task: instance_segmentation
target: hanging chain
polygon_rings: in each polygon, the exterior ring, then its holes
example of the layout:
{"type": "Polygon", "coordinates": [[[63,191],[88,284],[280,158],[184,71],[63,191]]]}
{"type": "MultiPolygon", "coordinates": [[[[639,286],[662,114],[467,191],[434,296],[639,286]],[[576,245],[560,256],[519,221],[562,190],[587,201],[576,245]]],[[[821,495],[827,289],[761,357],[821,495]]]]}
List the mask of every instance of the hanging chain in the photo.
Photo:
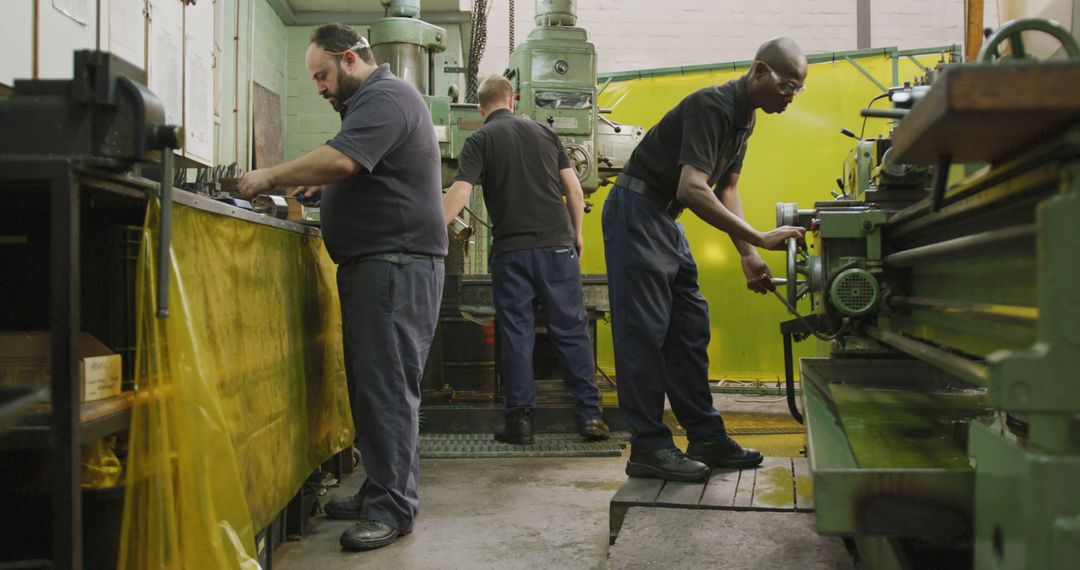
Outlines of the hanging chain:
{"type": "Polygon", "coordinates": [[[509,52],[511,56],[516,46],[515,37],[515,0],[509,0],[509,52]]]}
{"type": "Polygon", "coordinates": [[[471,17],[472,31],[466,80],[466,102],[477,103],[477,98],[479,64],[485,50],[487,37],[486,25],[489,7],[488,0],[474,0],[471,17]]]}

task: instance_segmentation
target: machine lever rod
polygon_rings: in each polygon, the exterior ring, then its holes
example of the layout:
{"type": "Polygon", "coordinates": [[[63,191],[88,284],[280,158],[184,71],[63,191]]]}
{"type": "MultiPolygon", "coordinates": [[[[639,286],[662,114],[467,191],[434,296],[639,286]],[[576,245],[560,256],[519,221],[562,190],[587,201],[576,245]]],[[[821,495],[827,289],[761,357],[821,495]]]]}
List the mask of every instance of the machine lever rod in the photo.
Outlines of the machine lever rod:
{"type": "Polygon", "coordinates": [[[1040,310],[1036,307],[979,303],[945,299],[895,296],[889,296],[887,301],[890,306],[900,308],[912,308],[936,311],[991,321],[1024,326],[1033,326],[1037,324],[1040,310]]]}
{"type": "Polygon", "coordinates": [[[867,334],[881,342],[953,374],[962,380],[981,387],[987,387],[989,383],[989,370],[987,366],[921,341],[889,331],[882,331],[878,327],[872,326],[866,329],[867,334]]]}
{"type": "Polygon", "coordinates": [[[1036,226],[1032,224],[1005,228],[965,236],[924,246],[909,249],[888,255],[882,260],[886,266],[894,268],[902,268],[932,261],[940,261],[959,255],[967,254],[972,249],[984,248],[1023,238],[1034,237],[1036,233],[1036,226]]]}
{"type": "Polygon", "coordinates": [[[908,115],[909,111],[905,109],[876,109],[864,108],[861,112],[861,116],[868,118],[899,119],[903,119],[908,115]]]}
{"type": "Polygon", "coordinates": [[[157,305],[156,316],[159,320],[168,318],[170,254],[173,168],[173,149],[167,147],[162,149],[162,169],[160,187],[160,202],[157,265],[156,283],[157,287],[157,305]]]}
{"type": "Polygon", "coordinates": [[[945,194],[947,189],[948,174],[953,158],[949,155],[941,155],[935,167],[930,199],[931,201],[931,211],[938,212],[944,203],[945,194]]]}

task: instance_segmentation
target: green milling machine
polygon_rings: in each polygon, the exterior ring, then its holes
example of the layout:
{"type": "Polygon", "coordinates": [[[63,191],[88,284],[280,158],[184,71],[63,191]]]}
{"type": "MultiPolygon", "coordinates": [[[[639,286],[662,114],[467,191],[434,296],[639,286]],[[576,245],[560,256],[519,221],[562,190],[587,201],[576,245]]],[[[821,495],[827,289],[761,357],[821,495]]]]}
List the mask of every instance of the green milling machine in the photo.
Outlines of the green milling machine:
{"type": "Polygon", "coordinates": [[[777,204],[777,223],[805,226],[810,250],[789,242],[787,276],[777,294],[796,318],[783,324],[791,413],[805,422],[819,533],[852,538],[865,568],[1063,569],[1080,567],[1080,424],[1080,222],[1080,52],[1070,33],[1043,20],[1016,20],[1005,25],[986,41],[977,63],[946,65],[929,73],[927,84],[890,89],[894,109],[864,110],[864,115],[898,119],[891,137],[860,141],[847,162],[838,198],[804,210],[793,204],[777,204]],[[1025,58],[1020,31],[1048,32],[1062,44],[1068,60],[1037,62],[1025,58]],[[791,341],[816,337],[827,356],[801,359],[802,412],[794,401],[791,341]],[[1011,47],[1011,59],[997,54],[1004,45],[1011,47]]]}
{"type": "MultiPolygon", "coordinates": [[[[524,42],[514,48],[504,74],[514,86],[517,96],[515,113],[548,125],[559,135],[587,197],[620,171],[645,132],[641,127],[617,124],[604,118],[597,104],[597,52],[585,29],[576,27],[576,0],[536,0],[535,27],[524,42]]],[[[469,204],[450,228],[452,237],[439,331],[422,385],[426,423],[435,431],[485,431],[501,418],[498,402],[501,395],[492,323],[494,313],[488,269],[491,236],[490,225],[481,192],[474,192],[469,204]]],[[[438,67],[435,55],[447,49],[447,31],[420,19],[420,0],[382,0],[388,16],[370,24],[370,42],[377,61],[388,63],[394,74],[415,84],[429,105],[442,159],[444,188],[449,186],[457,170],[457,159],[466,138],[484,124],[475,102],[463,103],[456,75],[464,68],[438,67]]],[[[553,350],[539,334],[535,356],[540,407],[554,409],[553,416],[538,418],[548,429],[573,431],[572,402],[561,386],[553,350]]],[[[595,321],[607,311],[606,275],[584,275],[583,282],[595,352],[595,321]]],[[[604,398],[610,408],[615,398],[604,398]]]]}

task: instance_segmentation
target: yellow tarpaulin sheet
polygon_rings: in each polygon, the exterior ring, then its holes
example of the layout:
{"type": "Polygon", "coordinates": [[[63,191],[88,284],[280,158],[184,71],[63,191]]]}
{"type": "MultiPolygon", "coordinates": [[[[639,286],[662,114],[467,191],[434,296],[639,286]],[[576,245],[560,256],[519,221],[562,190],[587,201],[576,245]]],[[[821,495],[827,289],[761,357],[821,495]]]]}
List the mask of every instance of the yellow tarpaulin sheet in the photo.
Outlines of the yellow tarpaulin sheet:
{"type": "MultiPolygon", "coordinates": [[[[839,56],[836,61],[810,64],[804,93],[797,96],[785,113],[772,116],[758,110],[755,129],[738,183],[747,220],[760,231],[775,228],[775,203],[796,202],[803,208],[812,207],[815,201],[831,200],[830,191],[837,190],[836,178],[842,176],[842,162],[857,141],[839,134],[842,127],[859,133],[862,122],[859,112],[880,91],[856,66],[839,56]]],[[[783,378],[783,357],[779,323],[790,318],[776,297],[753,294],[747,290],[738,255],[726,234],[713,228],[688,211],[680,217],[699,268],[701,290],[709,302],[711,315],[710,376],[719,379],[749,379],[774,380],[783,378]]],[[[650,128],[686,95],[700,88],[738,78],[747,71],[743,69],[702,72],[611,82],[599,97],[600,107],[612,109],[611,120],[650,128]]],[[[610,186],[594,193],[589,199],[596,207],[584,220],[585,248],[582,273],[605,273],[600,211],[610,186]]],[[[855,58],[856,63],[886,86],[892,83],[893,59],[884,55],[855,58]]],[[[615,372],[609,325],[603,323],[598,333],[598,364],[606,370],[615,372]]],[[[898,60],[898,82],[912,81],[923,72],[909,58],[898,60]]],[[[771,252],[763,255],[776,277],[784,277],[785,255],[771,252]]],[[[867,138],[889,133],[889,122],[870,119],[866,133],[867,138]]],[[[815,354],[812,341],[797,344],[797,357],[815,354]]],[[[916,57],[924,66],[933,67],[941,56],[935,53],[916,57]]],[[[876,106],[889,106],[888,101],[879,101],[876,106]]]]}
{"type": "MultiPolygon", "coordinates": [[[[169,319],[155,319],[155,233],[145,228],[138,264],[136,395],[133,408],[119,568],[125,569],[168,568],[256,568],[254,534],[282,510],[315,467],[352,442],[353,430],[345,380],[335,270],[319,239],[178,205],[173,210],[169,319]]],[[[152,203],[145,227],[156,228],[157,211],[152,203]]]]}

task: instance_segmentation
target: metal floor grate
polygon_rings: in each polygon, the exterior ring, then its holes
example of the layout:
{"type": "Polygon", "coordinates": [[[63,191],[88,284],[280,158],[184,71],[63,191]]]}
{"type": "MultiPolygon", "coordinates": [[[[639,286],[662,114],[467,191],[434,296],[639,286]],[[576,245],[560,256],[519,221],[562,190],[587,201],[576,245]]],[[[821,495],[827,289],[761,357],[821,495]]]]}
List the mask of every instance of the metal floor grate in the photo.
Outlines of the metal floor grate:
{"type": "Polygon", "coordinates": [[[495,441],[492,433],[448,434],[442,433],[421,433],[419,446],[421,458],[501,458],[524,457],[619,457],[629,442],[629,432],[614,432],[609,440],[597,442],[585,442],[579,435],[565,433],[535,434],[535,443],[528,445],[517,445],[502,443],[495,441]]]}

